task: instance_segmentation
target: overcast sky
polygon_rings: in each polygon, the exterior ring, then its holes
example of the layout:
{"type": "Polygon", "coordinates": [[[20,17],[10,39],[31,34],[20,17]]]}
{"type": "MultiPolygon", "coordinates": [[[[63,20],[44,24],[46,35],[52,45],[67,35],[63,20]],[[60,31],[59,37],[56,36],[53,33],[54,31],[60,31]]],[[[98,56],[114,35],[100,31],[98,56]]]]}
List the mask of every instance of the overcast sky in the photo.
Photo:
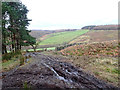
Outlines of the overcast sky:
{"type": "Polygon", "coordinates": [[[27,28],[32,29],[47,29],[51,30],[56,29],[70,29],[74,28],[75,29],[79,29],[84,26],[89,25],[96,25],[113,24],[117,24],[118,22],[118,1],[120,0],[21,0],[27,7],[29,11],[28,16],[29,19],[33,19],[32,20],[29,27],[27,28]]]}

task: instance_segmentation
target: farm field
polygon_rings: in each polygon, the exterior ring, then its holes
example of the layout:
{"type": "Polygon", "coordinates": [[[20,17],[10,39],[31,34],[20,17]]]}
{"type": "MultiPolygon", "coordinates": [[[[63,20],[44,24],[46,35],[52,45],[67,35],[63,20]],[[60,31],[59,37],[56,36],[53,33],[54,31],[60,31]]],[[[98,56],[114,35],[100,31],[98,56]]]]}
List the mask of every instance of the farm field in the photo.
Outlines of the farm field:
{"type": "Polygon", "coordinates": [[[75,31],[77,29],[61,29],[59,30],[31,30],[30,35],[31,35],[37,39],[38,40],[40,39],[38,38],[43,38],[47,35],[54,33],[64,32],[69,31],[75,31]]]}
{"type": "MultiPolygon", "coordinates": [[[[55,50],[55,47],[51,47],[49,48],[40,48],[36,49],[36,51],[45,50],[45,49],[48,50],[55,50]]],[[[34,49],[28,49],[28,51],[34,51],[34,49]]],[[[24,51],[25,51],[25,50],[24,49],[24,51]]]]}
{"type": "Polygon", "coordinates": [[[78,30],[74,31],[70,31],[55,33],[45,36],[48,38],[46,39],[41,42],[40,41],[40,45],[48,45],[61,44],[65,44],[69,42],[79,36],[88,32],[90,30],[78,30]]]}
{"type": "MultiPolygon", "coordinates": [[[[45,49],[48,50],[55,50],[55,47],[51,47],[47,48],[37,48],[36,51],[45,50],[45,49]]],[[[32,49],[28,48],[28,49],[25,48],[21,51],[27,51],[25,50],[32,52],[30,51],[34,51],[34,49],[32,49]]],[[[9,53],[10,53],[10,51],[6,51],[9,53]]]]}
{"type": "Polygon", "coordinates": [[[70,42],[70,44],[73,43],[88,43],[101,42],[114,40],[118,40],[118,30],[90,30],[89,32],[84,34],[85,35],[82,35],[70,42]]]}

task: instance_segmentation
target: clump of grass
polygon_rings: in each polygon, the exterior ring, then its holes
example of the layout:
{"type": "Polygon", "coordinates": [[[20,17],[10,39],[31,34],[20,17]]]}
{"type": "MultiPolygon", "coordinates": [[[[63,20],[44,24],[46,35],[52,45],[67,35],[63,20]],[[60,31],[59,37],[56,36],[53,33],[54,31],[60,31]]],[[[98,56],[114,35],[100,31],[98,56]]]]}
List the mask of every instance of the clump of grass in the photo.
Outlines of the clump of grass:
{"type": "Polygon", "coordinates": [[[112,71],[108,68],[106,68],[106,71],[108,72],[112,71]]]}
{"type": "Polygon", "coordinates": [[[112,52],[108,52],[105,54],[109,55],[114,54],[112,52]]]}
{"type": "Polygon", "coordinates": [[[58,52],[53,52],[53,54],[58,55],[58,52]]]}
{"type": "Polygon", "coordinates": [[[112,68],[112,73],[120,74],[120,70],[118,68],[114,68],[113,70],[112,68]]]}
{"type": "Polygon", "coordinates": [[[105,50],[109,51],[112,49],[108,48],[105,50]]]}
{"type": "Polygon", "coordinates": [[[72,51],[70,54],[71,55],[73,55],[72,51]]]}
{"type": "Polygon", "coordinates": [[[13,57],[9,60],[5,60],[1,63],[0,64],[2,64],[2,69],[3,71],[7,71],[12,69],[18,65],[20,65],[20,60],[19,62],[21,55],[18,55],[17,59],[16,57],[13,57]]]}
{"type": "Polygon", "coordinates": [[[77,55],[80,56],[82,56],[82,54],[77,55]]]}
{"type": "Polygon", "coordinates": [[[25,59],[22,55],[20,58],[20,66],[23,65],[24,65],[24,61],[25,59]]]}
{"type": "Polygon", "coordinates": [[[22,54],[20,50],[19,50],[15,52],[11,52],[3,55],[2,58],[3,62],[5,60],[9,60],[13,57],[19,57],[17,56],[22,54]]]}
{"type": "Polygon", "coordinates": [[[100,72],[96,72],[98,71],[94,72],[95,75],[99,76],[100,74],[100,72]]]}
{"type": "Polygon", "coordinates": [[[31,90],[30,86],[28,85],[26,81],[25,81],[23,85],[24,90],[31,90]]]}
{"type": "Polygon", "coordinates": [[[12,57],[10,53],[6,54],[5,53],[2,57],[2,59],[3,61],[8,60],[10,60],[12,57]]]}

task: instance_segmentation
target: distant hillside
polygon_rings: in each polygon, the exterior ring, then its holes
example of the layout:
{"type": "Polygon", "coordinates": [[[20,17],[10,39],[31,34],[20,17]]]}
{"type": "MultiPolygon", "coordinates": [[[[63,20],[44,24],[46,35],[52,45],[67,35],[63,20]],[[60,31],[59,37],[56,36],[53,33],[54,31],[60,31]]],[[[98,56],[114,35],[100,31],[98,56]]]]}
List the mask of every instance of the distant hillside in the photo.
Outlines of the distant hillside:
{"type": "Polygon", "coordinates": [[[45,30],[31,30],[30,34],[34,37],[38,39],[39,38],[47,34],[55,33],[55,31],[45,30]]]}
{"type": "Polygon", "coordinates": [[[80,29],[84,29],[95,30],[118,30],[118,25],[96,25],[98,26],[94,25],[88,25],[90,26],[85,26],[80,29]]]}
{"type": "Polygon", "coordinates": [[[94,28],[95,27],[97,26],[94,25],[88,25],[90,26],[85,26],[80,29],[89,29],[90,30],[94,28]]]}
{"type": "Polygon", "coordinates": [[[74,31],[78,29],[60,29],[58,30],[31,30],[30,35],[31,35],[36,38],[38,38],[36,39],[40,38],[45,35],[59,32],[70,31],[74,31]]]}

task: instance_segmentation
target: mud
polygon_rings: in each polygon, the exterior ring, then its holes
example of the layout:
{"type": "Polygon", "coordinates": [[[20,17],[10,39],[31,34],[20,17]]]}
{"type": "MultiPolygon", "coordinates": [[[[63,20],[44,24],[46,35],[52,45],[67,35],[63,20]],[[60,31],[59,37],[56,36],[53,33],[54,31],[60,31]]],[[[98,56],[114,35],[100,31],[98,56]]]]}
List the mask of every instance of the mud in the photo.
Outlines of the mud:
{"type": "Polygon", "coordinates": [[[105,82],[100,80],[93,76],[88,73],[85,72],[81,69],[79,69],[72,65],[68,63],[60,61],[64,58],[56,57],[54,57],[47,55],[42,54],[38,52],[34,53],[27,53],[27,55],[31,55],[34,60],[34,62],[27,64],[29,65],[25,65],[21,67],[20,67],[11,74],[5,75],[4,74],[3,83],[3,89],[10,88],[24,88],[25,83],[26,84],[28,88],[34,88],[40,89],[49,88],[53,88],[57,90],[61,89],[70,88],[75,88],[82,89],[80,88],[89,89],[104,89],[117,88],[105,82]]]}

